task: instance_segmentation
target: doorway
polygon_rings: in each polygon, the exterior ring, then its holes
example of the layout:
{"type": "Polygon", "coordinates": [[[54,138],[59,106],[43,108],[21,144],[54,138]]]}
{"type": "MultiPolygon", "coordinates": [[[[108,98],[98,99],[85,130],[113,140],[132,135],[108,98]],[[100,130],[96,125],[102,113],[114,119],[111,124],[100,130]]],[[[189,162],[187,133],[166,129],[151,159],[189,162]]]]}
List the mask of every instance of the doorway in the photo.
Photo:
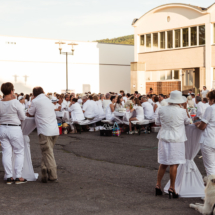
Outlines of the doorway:
{"type": "Polygon", "coordinates": [[[186,94],[190,91],[188,90],[192,90],[194,93],[198,93],[199,91],[199,68],[194,68],[196,69],[183,69],[182,72],[182,93],[184,94],[186,94]]]}

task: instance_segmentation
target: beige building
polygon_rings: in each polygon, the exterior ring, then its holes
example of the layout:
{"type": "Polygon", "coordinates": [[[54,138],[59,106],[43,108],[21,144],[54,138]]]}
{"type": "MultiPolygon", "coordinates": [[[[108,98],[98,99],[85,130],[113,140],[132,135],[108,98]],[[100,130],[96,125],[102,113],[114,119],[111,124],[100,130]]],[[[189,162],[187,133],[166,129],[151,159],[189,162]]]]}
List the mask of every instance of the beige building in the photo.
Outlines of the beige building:
{"type": "Polygon", "coordinates": [[[193,89],[197,94],[204,85],[206,85],[208,89],[215,88],[215,3],[207,8],[200,7],[186,4],[176,3],[161,5],[148,12],[138,19],[134,19],[132,24],[134,28],[134,38],[135,42],[134,57],[135,62],[131,62],[131,92],[137,90],[143,93],[147,93],[150,87],[154,88],[154,93],[160,93],[167,94],[174,90],[181,90],[185,92],[189,89],[193,89]]]}

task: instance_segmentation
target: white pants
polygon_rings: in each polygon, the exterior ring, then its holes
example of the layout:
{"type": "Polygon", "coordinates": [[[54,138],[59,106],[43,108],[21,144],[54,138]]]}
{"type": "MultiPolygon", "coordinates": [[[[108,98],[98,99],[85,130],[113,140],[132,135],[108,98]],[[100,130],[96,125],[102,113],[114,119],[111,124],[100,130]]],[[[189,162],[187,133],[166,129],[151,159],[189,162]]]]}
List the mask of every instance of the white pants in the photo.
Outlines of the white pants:
{"type": "Polygon", "coordinates": [[[20,126],[7,126],[1,125],[0,128],[0,140],[3,152],[2,159],[3,166],[5,171],[6,177],[9,178],[13,176],[12,165],[12,153],[14,152],[15,157],[14,162],[14,167],[16,178],[20,178],[22,175],[22,171],[24,160],[24,141],[22,131],[20,126]]]}
{"type": "Polygon", "coordinates": [[[207,176],[211,175],[215,175],[215,149],[202,144],[201,145],[201,150],[203,158],[203,161],[207,175],[207,176]]]}

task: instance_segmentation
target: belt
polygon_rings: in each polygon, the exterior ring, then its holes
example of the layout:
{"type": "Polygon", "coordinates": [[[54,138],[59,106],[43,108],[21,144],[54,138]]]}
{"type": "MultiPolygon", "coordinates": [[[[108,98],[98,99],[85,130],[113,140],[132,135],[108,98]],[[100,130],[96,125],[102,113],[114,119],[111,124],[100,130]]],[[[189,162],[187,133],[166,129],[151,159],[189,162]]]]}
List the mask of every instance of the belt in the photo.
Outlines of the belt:
{"type": "Polygon", "coordinates": [[[20,126],[22,125],[18,125],[8,124],[2,124],[0,125],[9,126],[20,126]]]}

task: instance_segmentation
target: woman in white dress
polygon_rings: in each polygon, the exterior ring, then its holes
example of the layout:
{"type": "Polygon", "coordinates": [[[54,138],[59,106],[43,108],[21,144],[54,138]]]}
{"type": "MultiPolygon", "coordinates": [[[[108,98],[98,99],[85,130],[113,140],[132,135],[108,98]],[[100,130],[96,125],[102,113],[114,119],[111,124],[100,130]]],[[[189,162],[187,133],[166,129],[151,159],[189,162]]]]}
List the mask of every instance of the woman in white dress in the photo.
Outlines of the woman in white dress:
{"type": "Polygon", "coordinates": [[[114,118],[114,114],[113,113],[115,109],[116,97],[117,96],[111,96],[111,100],[110,98],[111,103],[107,106],[106,111],[106,120],[108,120],[112,121],[114,118]]]}
{"type": "Polygon", "coordinates": [[[195,123],[195,124],[200,130],[204,130],[200,141],[201,146],[201,150],[203,158],[203,161],[207,175],[215,175],[215,127],[215,91],[213,90],[207,94],[208,99],[209,97],[209,102],[210,106],[208,107],[207,108],[200,122],[195,123]]]}
{"type": "Polygon", "coordinates": [[[160,105],[158,96],[154,96],[156,97],[153,97],[153,107],[154,113],[157,111],[155,110],[161,106],[162,105],[160,105]]]}
{"type": "Polygon", "coordinates": [[[3,152],[2,161],[4,167],[5,173],[7,180],[7,184],[11,184],[13,183],[20,184],[25,183],[28,181],[22,177],[22,171],[24,160],[24,143],[23,134],[21,128],[21,121],[25,119],[25,113],[21,103],[18,100],[14,99],[14,87],[12,83],[7,82],[1,85],[1,90],[4,95],[4,99],[0,101],[0,140],[3,152]],[[12,161],[12,157],[13,151],[15,156],[14,162],[14,166],[16,178],[14,181],[13,176],[12,161]]]}
{"type": "Polygon", "coordinates": [[[115,106],[115,110],[118,110],[119,108],[123,108],[123,99],[121,95],[120,94],[117,98],[117,101],[115,106]]]}
{"type": "MultiPolygon", "coordinates": [[[[130,118],[129,121],[129,130],[130,128],[129,134],[133,134],[132,130],[132,126],[131,121],[143,121],[144,119],[144,112],[142,106],[141,106],[139,98],[136,98],[132,101],[134,101],[134,105],[132,110],[129,111],[131,112],[135,111],[136,115],[136,117],[130,118]]],[[[138,133],[137,129],[136,131],[136,126],[135,129],[134,133],[138,133]]]]}
{"type": "Polygon", "coordinates": [[[157,182],[155,190],[157,195],[162,195],[161,186],[161,181],[165,173],[168,166],[170,166],[170,180],[169,197],[178,198],[178,194],[176,194],[175,189],[175,182],[177,171],[178,165],[186,163],[185,154],[185,142],[187,139],[185,131],[185,124],[190,124],[190,119],[188,118],[188,114],[187,110],[183,109],[181,106],[185,101],[180,91],[171,91],[170,98],[166,100],[169,104],[168,106],[164,106],[159,108],[158,116],[155,121],[155,125],[161,125],[161,128],[158,134],[157,138],[159,139],[158,148],[158,163],[161,163],[158,171],[157,182]]]}
{"type": "Polygon", "coordinates": [[[80,121],[85,119],[83,112],[80,105],[77,101],[79,100],[75,98],[72,99],[72,104],[68,109],[69,112],[71,112],[71,115],[72,121],[80,121]]]}

